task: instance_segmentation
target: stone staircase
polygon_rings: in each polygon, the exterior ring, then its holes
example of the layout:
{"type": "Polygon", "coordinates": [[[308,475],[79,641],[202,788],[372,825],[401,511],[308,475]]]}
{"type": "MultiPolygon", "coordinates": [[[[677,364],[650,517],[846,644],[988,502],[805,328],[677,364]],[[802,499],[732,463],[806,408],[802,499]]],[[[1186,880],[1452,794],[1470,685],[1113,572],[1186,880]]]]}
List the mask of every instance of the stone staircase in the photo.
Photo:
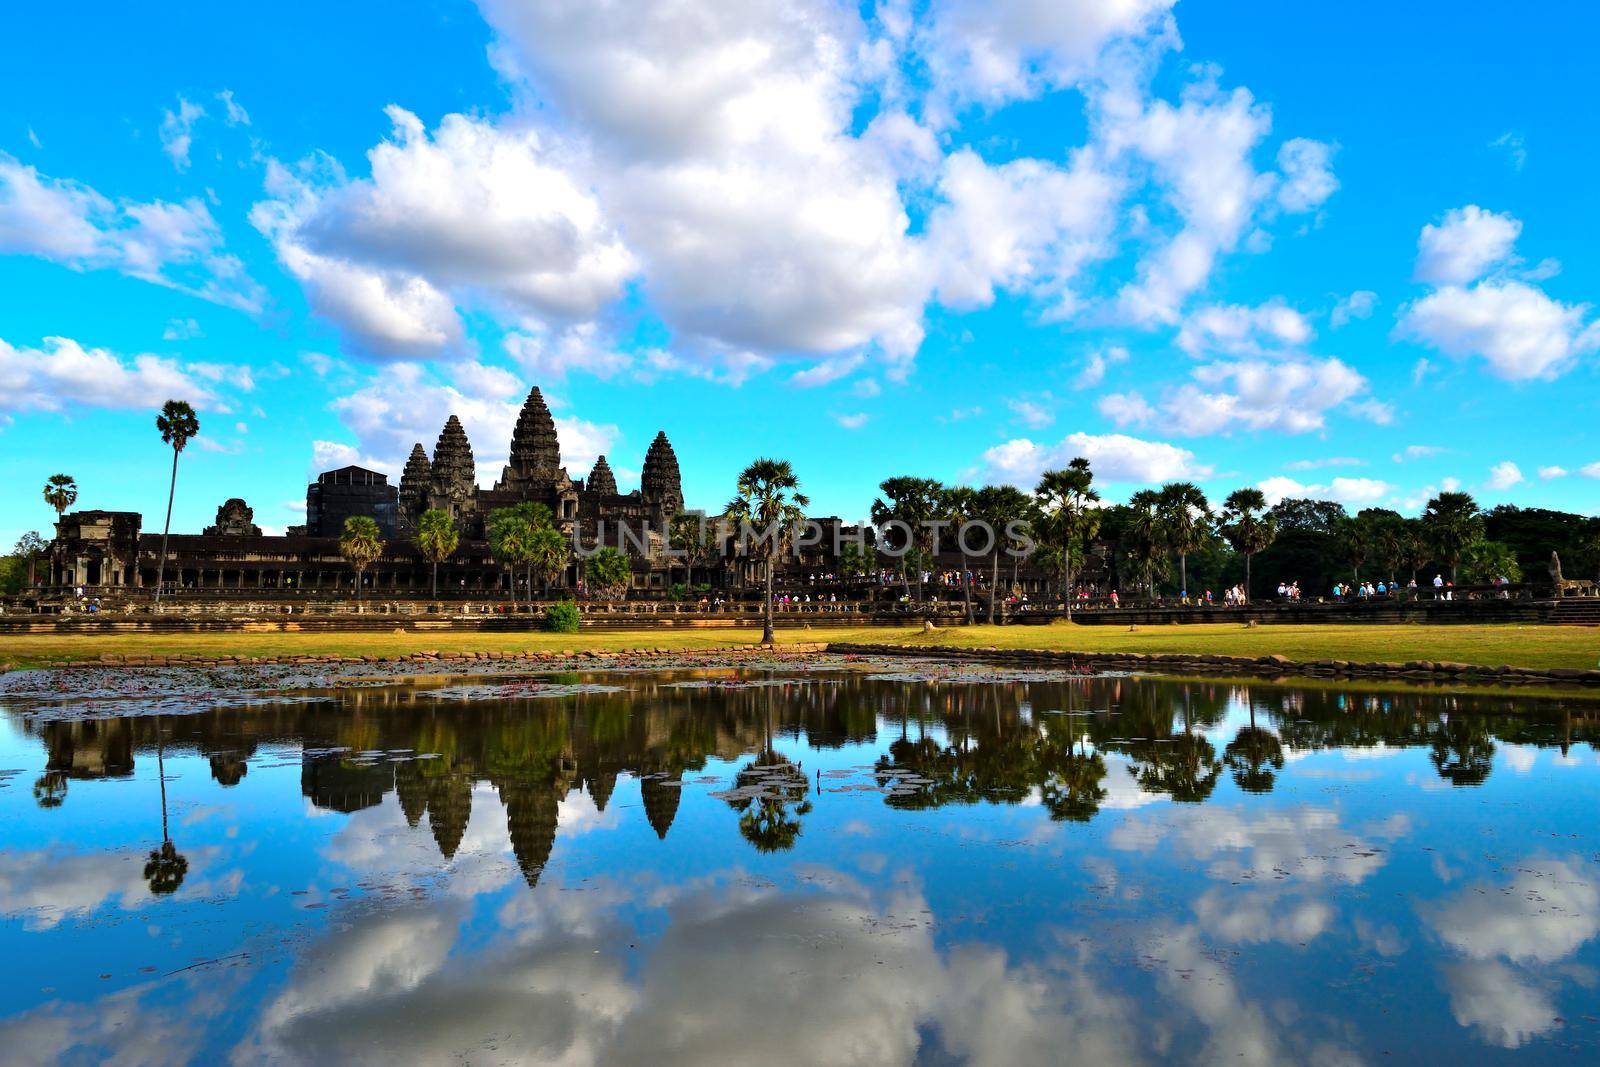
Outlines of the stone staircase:
{"type": "Polygon", "coordinates": [[[1558,624],[1571,625],[1600,626],[1600,597],[1567,597],[1555,602],[1551,607],[1546,617],[1547,622],[1558,624]]]}

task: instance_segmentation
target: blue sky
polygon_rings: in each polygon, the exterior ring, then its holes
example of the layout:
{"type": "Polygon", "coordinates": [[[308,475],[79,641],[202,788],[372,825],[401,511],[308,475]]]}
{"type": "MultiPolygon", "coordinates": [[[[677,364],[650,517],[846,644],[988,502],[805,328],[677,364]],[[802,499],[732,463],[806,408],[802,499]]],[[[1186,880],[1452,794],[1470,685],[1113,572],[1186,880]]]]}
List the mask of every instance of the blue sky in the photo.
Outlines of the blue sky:
{"type": "Polygon", "coordinates": [[[574,475],[603,451],[628,489],[657,428],[675,442],[691,506],[720,506],[741,464],[762,453],[791,458],[820,512],[862,516],[878,480],[895,473],[1030,485],[1040,468],[1087,454],[1113,500],[1146,483],[1189,476],[1217,497],[1240,485],[1415,510],[1431,491],[1459,485],[1482,499],[1594,512],[1600,478],[1594,419],[1599,220],[1587,199],[1599,118],[1588,105],[1595,11],[1573,2],[1508,20],[1490,3],[1295,5],[1154,0],[945,0],[841,6],[818,0],[660,6],[482,2],[169,7],[159,20],[112,3],[11,13],[0,55],[0,476],[0,539],[49,523],[37,486],[60,469],[79,478],[82,506],[161,512],[167,467],[152,415],[168,395],[194,400],[205,432],[184,458],[174,526],[198,529],[226,496],[245,495],[269,530],[300,522],[304,483],[315,470],[354,459],[397,474],[408,448],[460,414],[490,483],[529,384],[551,396],[574,475]]]}

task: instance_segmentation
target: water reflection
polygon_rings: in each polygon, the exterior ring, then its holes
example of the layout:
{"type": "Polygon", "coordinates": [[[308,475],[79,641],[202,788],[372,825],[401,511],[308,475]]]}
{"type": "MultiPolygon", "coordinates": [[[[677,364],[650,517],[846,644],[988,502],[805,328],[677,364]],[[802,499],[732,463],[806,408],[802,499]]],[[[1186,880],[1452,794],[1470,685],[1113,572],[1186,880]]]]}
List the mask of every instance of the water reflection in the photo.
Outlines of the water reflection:
{"type": "Polygon", "coordinates": [[[123,1057],[138,1061],[707,1063],[1358,1062],[1392,1055],[1592,1060],[1598,1033],[1583,1004],[1600,964],[1600,879],[1586,834],[1600,787],[1595,714],[1584,705],[1527,710],[1518,699],[1124,678],[972,680],[817,672],[779,678],[695,673],[604,677],[621,691],[473,702],[412,687],[352,691],[325,701],[109,719],[36,719],[12,706],[0,736],[0,810],[11,829],[0,850],[0,951],[40,962],[0,1000],[0,1040],[24,1062],[123,1057]]]}

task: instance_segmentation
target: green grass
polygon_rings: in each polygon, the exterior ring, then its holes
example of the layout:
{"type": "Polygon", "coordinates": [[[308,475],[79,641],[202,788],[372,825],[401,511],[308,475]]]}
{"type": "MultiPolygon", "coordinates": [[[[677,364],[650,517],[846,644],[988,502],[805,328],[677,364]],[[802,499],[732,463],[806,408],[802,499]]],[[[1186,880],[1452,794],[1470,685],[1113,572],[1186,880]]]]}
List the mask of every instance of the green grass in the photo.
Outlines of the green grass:
{"type": "MultiPolygon", "coordinates": [[[[1059,624],[1041,626],[948,628],[928,635],[909,627],[779,629],[779,642],[886,642],[936,650],[941,647],[990,647],[1092,652],[1207,653],[1255,656],[1277,654],[1296,660],[1338,659],[1364,661],[1442,660],[1496,666],[1593,668],[1600,659],[1600,630],[1577,627],[1497,625],[1426,626],[1298,625],[1247,627],[1237,624],[1126,627],[1059,624]]],[[[306,654],[397,655],[420,651],[617,651],[654,648],[695,651],[758,643],[759,629],[660,630],[580,633],[576,634],[444,632],[404,633],[290,633],[70,635],[29,635],[5,638],[0,645],[0,662],[26,668],[70,660],[94,660],[107,653],[148,656],[201,655],[293,656],[306,654]]]]}

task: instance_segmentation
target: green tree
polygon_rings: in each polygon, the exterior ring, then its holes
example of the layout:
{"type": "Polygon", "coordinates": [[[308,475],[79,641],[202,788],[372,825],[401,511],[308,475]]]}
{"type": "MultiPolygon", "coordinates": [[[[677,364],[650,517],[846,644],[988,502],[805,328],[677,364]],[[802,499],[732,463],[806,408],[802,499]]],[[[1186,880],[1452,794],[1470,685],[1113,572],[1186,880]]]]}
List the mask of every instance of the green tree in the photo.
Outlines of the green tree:
{"type": "MultiPolygon", "coordinates": [[[[1033,509],[1032,501],[1027,494],[1010,485],[984,486],[978,491],[974,509],[975,515],[990,526],[993,536],[993,544],[991,550],[991,576],[988,621],[991,625],[996,622],[997,604],[1000,599],[1000,556],[1014,540],[1012,533],[1023,533],[1033,509]]],[[[1020,546],[1012,546],[1009,551],[1020,551],[1020,546]]]]}
{"type": "Polygon", "coordinates": [[[1470,549],[1485,537],[1485,523],[1476,503],[1469,493],[1458,492],[1443,492],[1429,501],[1421,517],[1435,558],[1449,566],[1452,582],[1457,580],[1459,565],[1470,549]]]}
{"type": "Polygon", "coordinates": [[[1411,581],[1416,582],[1419,570],[1432,560],[1432,547],[1421,519],[1406,519],[1398,535],[1401,562],[1410,569],[1411,581]]]}
{"type": "Polygon", "coordinates": [[[790,545],[805,517],[803,509],[810,503],[788,461],[759,458],[742,471],[736,483],[736,495],[724,509],[725,518],[740,527],[742,540],[753,531],[758,535],[752,544],[764,565],[764,615],[763,644],[771,645],[775,640],[773,573],[774,558],[790,545]]]}
{"type": "Polygon", "coordinates": [[[1246,564],[1245,592],[1247,599],[1253,595],[1251,576],[1253,557],[1273,544],[1277,534],[1276,519],[1268,512],[1265,496],[1259,489],[1247,487],[1235,490],[1224,501],[1221,532],[1235,550],[1245,556],[1246,564]]]}
{"type": "Polygon", "coordinates": [[[528,516],[512,508],[492,510],[486,524],[487,540],[491,555],[507,571],[512,604],[517,603],[516,582],[516,571],[519,566],[530,564],[532,559],[532,544],[535,530],[528,516]]]}
{"type": "Polygon", "coordinates": [[[894,546],[904,550],[897,560],[906,594],[910,595],[910,573],[914,569],[918,575],[918,600],[923,601],[923,566],[911,566],[930,559],[934,528],[930,524],[938,520],[943,487],[937,480],[898,475],[880,483],[881,497],[873,499],[870,514],[873,522],[881,527],[890,522],[904,524],[908,529],[909,544],[894,546]]]}
{"type": "Polygon", "coordinates": [[[964,618],[969,625],[973,622],[973,611],[969,576],[968,555],[965,546],[965,539],[961,536],[962,528],[977,517],[977,492],[969,487],[953,487],[943,491],[940,502],[940,517],[947,522],[961,559],[960,578],[963,596],[964,618]]]}
{"type": "Polygon", "coordinates": [[[339,541],[340,554],[355,571],[358,608],[362,597],[363,575],[368,566],[382,556],[386,546],[381,537],[381,532],[375,520],[367,516],[351,516],[345,521],[339,541]]]}
{"type": "Polygon", "coordinates": [[[1140,490],[1131,496],[1128,506],[1130,512],[1126,527],[1128,539],[1126,550],[1130,556],[1140,567],[1144,577],[1144,587],[1147,595],[1155,597],[1154,579],[1158,570],[1164,574],[1168,565],[1166,551],[1166,529],[1162,517],[1160,494],[1153,490],[1140,490]]]}
{"type": "Polygon", "coordinates": [[[27,567],[27,588],[32,589],[36,583],[36,561],[48,551],[49,545],[36,531],[29,531],[21,536],[14,547],[13,552],[27,567]]]}
{"type": "Polygon", "coordinates": [[[1372,519],[1358,515],[1343,520],[1338,529],[1339,542],[1344,560],[1351,568],[1352,580],[1359,583],[1361,568],[1375,552],[1376,524],[1372,519]]]}
{"type": "Polygon", "coordinates": [[[1211,515],[1208,501],[1198,486],[1188,482],[1177,482],[1164,485],[1158,494],[1158,505],[1167,544],[1180,558],[1180,585],[1182,594],[1187,595],[1187,557],[1206,543],[1210,533],[1211,515]]]}
{"type": "Polygon", "coordinates": [[[432,596],[437,599],[438,593],[437,571],[439,564],[447,559],[457,550],[459,543],[459,533],[454,519],[449,512],[441,509],[428,509],[420,516],[414,541],[418,551],[431,565],[432,596]]]}
{"type": "Polygon", "coordinates": [[[570,547],[567,537],[552,526],[542,526],[534,531],[530,544],[531,566],[533,573],[538,575],[543,588],[559,583],[565,575],[570,556],[570,547]]]}
{"type": "Polygon", "coordinates": [[[686,571],[685,585],[693,589],[693,568],[697,565],[709,565],[720,546],[716,528],[702,515],[686,511],[677,513],[671,518],[668,530],[669,542],[674,549],[681,552],[686,571]]]}
{"type": "Polygon", "coordinates": [[[1072,459],[1066,469],[1044,472],[1035,491],[1036,500],[1059,547],[1067,612],[1070,620],[1073,607],[1074,571],[1099,527],[1101,515],[1098,507],[1099,495],[1092,487],[1093,476],[1087,459],[1079,457],[1072,459]]]}
{"type": "Polygon", "coordinates": [[[172,510],[175,497],[175,487],[179,456],[190,439],[198,435],[200,428],[198,419],[193,409],[186,401],[168,400],[155,421],[164,442],[172,448],[173,455],[169,494],[158,566],[155,597],[155,610],[160,611],[172,510]]]}
{"type": "Polygon", "coordinates": [[[162,821],[162,844],[150,852],[143,870],[143,874],[152,895],[170,895],[181,887],[188,870],[188,861],[177,849],[170,839],[164,766],[164,728],[159,715],[156,719],[158,768],[162,821]]]}
{"type": "Polygon", "coordinates": [[[604,599],[610,600],[625,597],[632,575],[632,568],[627,556],[615,548],[605,547],[589,557],[585,565],[585,573],[591,589],[604,599]]]}
{"type": "Polygon", "coordinates": [[[1372,557],[1392,584],[1404,558],[1406,521],[1399,513],[1384,508],[1368,508],[1359,512],[1357,518],[1367,523],[1372,557]]]}
{"type": "Polygon", "coordinates": [[[54,474],[48,479],[43,489],[43,497],[46,503],[56,511],[59,522],[65,511],[75,503],[78,497],[78,488],[73,477],[66,474],[54,474]]]}
{"type": "Polygon", "coordinates": [[[873,568],[873,561],[868,548],[859,542],[846,542],[841,548],[838,560],[839,575],[848,582],[857,581],[870,574],[873,568]]]}
{"type": "Polygon", "coordinates": [[[1508,545],[1497,541],[1481,540],[1470,545],[1462,560],[1468,580],[1475,583],[1489,583],[1501,578],[1514,582],[1522,580],[1522,573],[1515,551],[1508,545]]]}

